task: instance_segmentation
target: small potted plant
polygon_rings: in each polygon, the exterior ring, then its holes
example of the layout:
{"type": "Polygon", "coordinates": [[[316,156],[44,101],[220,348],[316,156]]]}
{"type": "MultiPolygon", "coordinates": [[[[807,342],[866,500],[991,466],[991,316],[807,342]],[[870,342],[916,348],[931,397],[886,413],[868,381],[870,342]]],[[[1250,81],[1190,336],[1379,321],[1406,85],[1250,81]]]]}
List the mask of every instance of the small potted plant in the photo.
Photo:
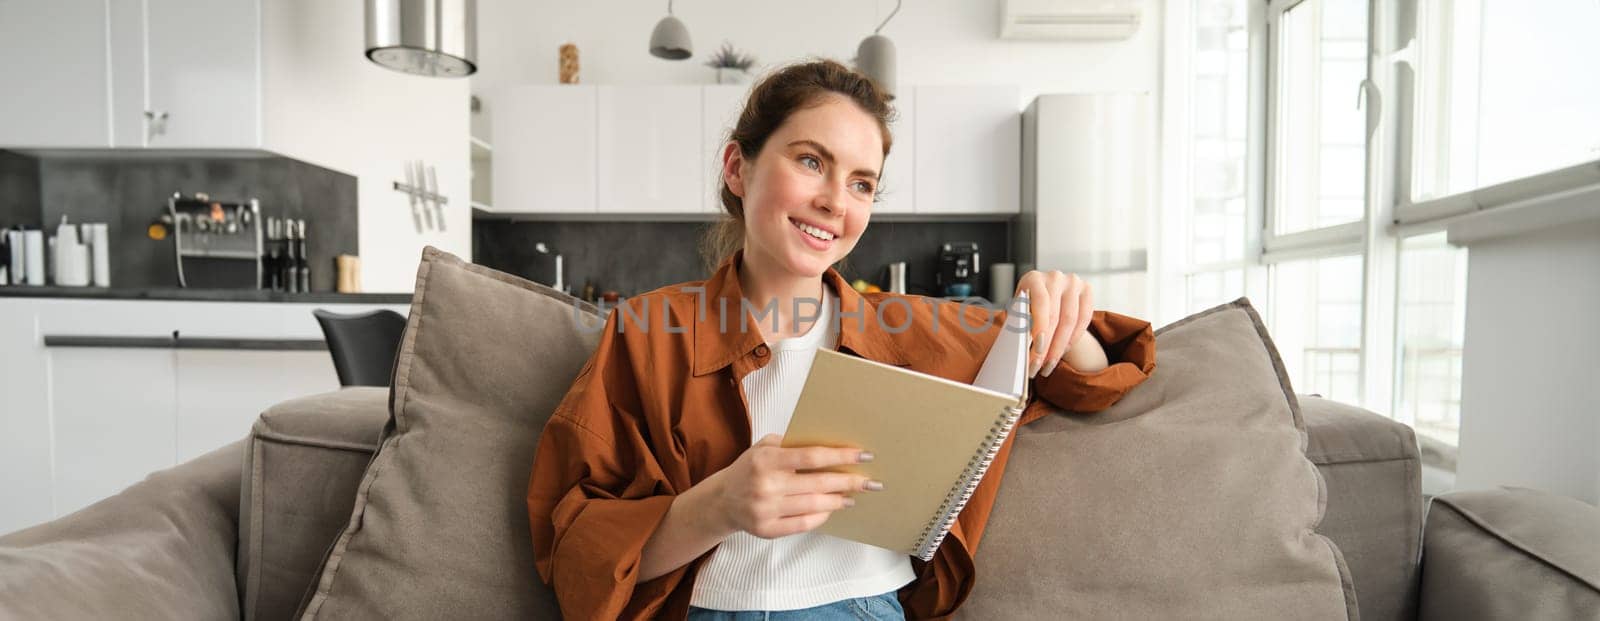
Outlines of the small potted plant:
{"type": "Polygon", "coordinates": [[[730,43],[724,42],[722,46],[706,61],[706,65],[713,68],[717,71],[717,84],[743,84],[749,82],[750,78],[749,70],[755,65],[756,59],[751,55],[742,53],[734,49],[730,43]]]}

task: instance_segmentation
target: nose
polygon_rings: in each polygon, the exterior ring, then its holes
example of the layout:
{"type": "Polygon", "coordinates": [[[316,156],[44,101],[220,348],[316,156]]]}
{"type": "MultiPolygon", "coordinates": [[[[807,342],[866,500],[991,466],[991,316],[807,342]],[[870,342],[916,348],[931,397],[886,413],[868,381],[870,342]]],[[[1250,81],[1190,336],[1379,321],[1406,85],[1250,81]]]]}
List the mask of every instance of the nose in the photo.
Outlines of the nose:
{"type": "Polygon", "coordinates": [[[845,189],[840,183],[825,182],[813,201],[813,207],[839,217],[844,217],[846,208],[842,199],[845,189]]]}

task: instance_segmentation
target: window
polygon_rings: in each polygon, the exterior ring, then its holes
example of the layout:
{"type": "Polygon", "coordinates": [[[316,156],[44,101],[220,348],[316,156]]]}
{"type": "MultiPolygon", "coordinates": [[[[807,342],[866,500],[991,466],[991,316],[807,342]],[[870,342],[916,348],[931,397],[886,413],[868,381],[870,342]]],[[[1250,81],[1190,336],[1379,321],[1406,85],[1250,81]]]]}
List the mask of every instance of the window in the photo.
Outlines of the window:
{"type": "Polygon", "coordinates": [[[1198,0],[1195,4],[1196,21],[1193,51],[1191,138],[1193,190],[1189,255],[1190,266],[1205,266],[1250,258],[1249,217],[1247,210],[1246,160],[1248,111],[1248,52],[1247,9],[1244,0],[1198,0]]]}
{"type": "Polygon", "coordinates": [[[1272,171],[1270,193],[1272,234],[1284,234],[1361,221],[1365,206],[1365,114],[1355,105],[1367,70],[1367,0],[1304,0],[1283,10],[1274,29],[1272,71],[1267,82],[1275,84],[1270,135],[1272,171]]]}
{"type": "Polygon", "coordinates": [[[1416,202],[1452,195],[1600,158],[1600,71],[1594,64],[1600,56],[1600,39],[1595,32],[1600,23],[1600,3],[1593,0],[1544,0],[1535,6],[1513,0],[1420,0],[1417,7],[1416,58],[1417,85],[1413,113],[1413,158],[1410,200],[1416,202]]]}
{"type": "Polygon", "coordinates": [[[1191,70],[1184,88],[1193,104],[1184,108],[1189,158],[1187,174],[1192,190],[1182,202],[1185,208],[1184,275],[1176,281],[1184,287],[1181,309],[1185,315],[1237,299],[1248,294],[1249,265],[1259,254],[1252,229],[1259,221],[1249,211],[1248,141],[1250,132],[1249,97],[1249,9],[1246,0],[1194,0],[1192,6],[1194,25],[1187,52],[1191,70]]]}
{"type": "Polygon", "coordinates": [[[1396,417],[1413,424],[1417,433],[1452,446],[1457,446],[1460,421],[1460,400],[1465,307],[1466,249],[1448,246],[1443,232],[1407,238],[1401,242],[1398,321],[1398,382],[1395,397],[1396,417]]]}
{"type": "Polygon", "coordinates": [[[1277,263],[1272,266],[1269,287],[1271,291],[1268,313],[1271,333],[1295,390],[1353,404],[1362,403],[1361,379],[1362,285],[1362,256],[1351,255],[1277,263]]]}

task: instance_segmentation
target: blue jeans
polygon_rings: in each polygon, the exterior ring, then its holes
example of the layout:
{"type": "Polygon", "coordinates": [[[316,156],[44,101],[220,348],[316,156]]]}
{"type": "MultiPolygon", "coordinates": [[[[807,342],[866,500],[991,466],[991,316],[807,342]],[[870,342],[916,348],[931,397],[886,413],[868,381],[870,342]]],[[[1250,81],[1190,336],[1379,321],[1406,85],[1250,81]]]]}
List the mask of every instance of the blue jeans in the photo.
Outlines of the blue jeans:
{"type": "Polygon", "coordinates": [[[876,596],[843,600],[806,609],[778,611],[722,611],[693,607],[689,609],[688,617],[689,621],[764,621],[771,620],[794,621],[863,621],[904,620],[905,613],[898,601],[895,591],[876,596]]]}

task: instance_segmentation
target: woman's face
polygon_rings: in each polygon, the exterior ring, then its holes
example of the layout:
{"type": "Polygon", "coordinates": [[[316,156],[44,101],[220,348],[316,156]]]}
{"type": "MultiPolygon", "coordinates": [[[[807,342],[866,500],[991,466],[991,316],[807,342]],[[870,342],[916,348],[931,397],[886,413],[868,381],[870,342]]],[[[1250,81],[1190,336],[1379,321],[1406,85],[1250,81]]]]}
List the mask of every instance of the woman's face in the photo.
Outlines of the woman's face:
{"type": "Polygon", "coordinates": [[[781,273],[801,277],[817,277],[850,252],[866,228],[884,157],[882,135],[875,119],[848,98],[829,94],[817,105],[796,110],[771,135],[754,161],[744,161],[732,143],[725,152],[724,176],[730,190],[743,199],[745,218],[745,260],[761,262],[769,274],[781,273]]]}

